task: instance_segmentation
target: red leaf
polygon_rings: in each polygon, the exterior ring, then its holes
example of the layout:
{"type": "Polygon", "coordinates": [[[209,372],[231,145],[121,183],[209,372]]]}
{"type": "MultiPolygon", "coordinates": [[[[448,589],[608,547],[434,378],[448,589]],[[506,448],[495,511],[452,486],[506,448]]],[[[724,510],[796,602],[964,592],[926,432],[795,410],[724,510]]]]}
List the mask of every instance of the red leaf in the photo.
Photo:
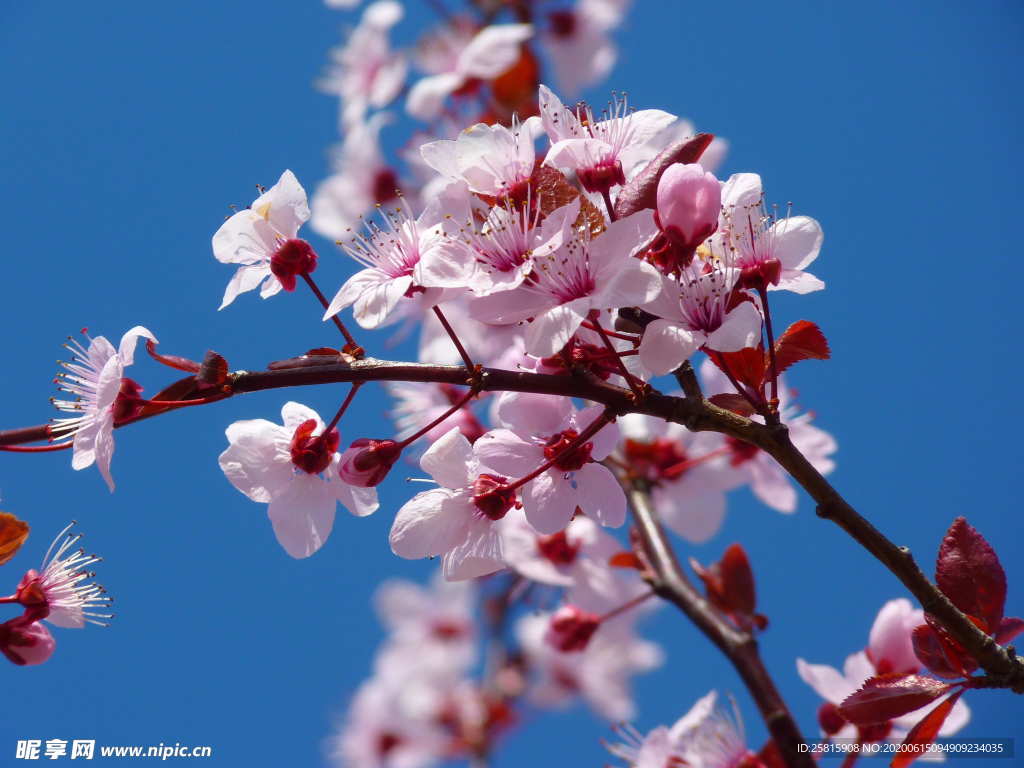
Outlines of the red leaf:
{"type": "Polygon", "coordinates": [[[856,726],[867,726],[887,722],[924,706],[938,698],[950,689],[952,685],[929,677],[911,674],[886,674],[867,679],[860,689],[845,699],[839,707],[840,714],[856,726]]]}
{"type": "Polygon", "coordinates": [[[808,359],[830,359],[830,351],[826,338],[815,323],[805,320],[801,320],[792,324],[775,343],[777,371],[781,373],[797,362],[808,359]]]}
{"type": "Polygon", "coordinates": [[[1008,643],[1024,631],[1024,619],[1015,617],[1011,618],[1003,618],[999,625],[995,634],[995,639],[998,644],[1004,645],[1008,643]]]}
{"type": "Polygon", "coordinates": [[[714,394],[708,399],[711,403],[719,407],[733,412],[743,416],[750,416],[755,412],[749,401],[740,394],[728,393],[714,394]]]}
{"type": "Polygon", "coordinates": [[[28,536],[30,531],[29,525],[10,513],[0,512],[0,565],[7,563],[17,552],[24,543],[28,536]]]}
{"type": "Polygon", "coordinates": [[[981,619],[984,631],[990,634],[996,631],[1003,616],[1007,588],[1005,574],[996,554],[990,544],[962,517],[958,517],[950,527],[940,546],[936,567],[936,584],[955,606],[965,613],[981,619]]]}
{"type": "Polygon", "coordinates": [[[643,564],[633,552],[627,551],[623,551],[615,554],[610,557],[608,563],[610,567],[623,568],[630,568],[638,570],[643,570],[643,564]]]}
{"type": "Polygon", "coordinates": [[[711,134],[702,133],[679,141],[665,149],[653,159],[631,180],[620,191],[615,204],[616,217],[621,218],[644,209],[655,209],[657,186],[664,171],[674,163],[696,163],[715,137],[711,134]]]}
{"type": "Polygon", "coordinates": [[[890,768],[905,768],[925,752],[924,747],[933,743],[954,705],[962,694],[964,690],[959,690],[945,700],[932,710],[911,729],[903,743],[908,749],[900,751],[890,764],[890,768]]]}
{"type": "Polygon", "coordinates": [[[768,368],[768,356],[761,347],[743,349],[736,352],[724,353],[706,350],[709,358],[724,372],[728,372],[741,383],[747,386],[756,393],[760,393],[764,383],[768,368]]]}
{"type": "Polygon", "coordinates": [[[953,645],[948,642],[930,626],[925,624],[917,627],[912,634],[912,643],[915,654],[920,662],[933,673],[942,678],[953,679],[965,677],[967,674],[962,656],[953,645]]]}
{"type": "Polygon", "coordinates": [[[690,563],[695,572],[704,583],[708,598],[715,607],[728,615],[741,629],[748,630],[753,626],[764,627],[768,623],[764,618],[755,614],[756,606],[755,579],[746,554],[741,545],[733,544],[728,547],[720,561],[705,568],[692,557],[690,563]]]}
{"type": "MultiPolygon", "coordinates": [[[[955,668],[961,668],[965,676],[977,669],[978,663],[957,640],[956,641],[933,615],[925,613],[925,621],[942,642],[945,654],[949,657],[955,668]]],[[[984,631],[981,620],[971,616],[966,617],[979,628],[984,631]]]]}

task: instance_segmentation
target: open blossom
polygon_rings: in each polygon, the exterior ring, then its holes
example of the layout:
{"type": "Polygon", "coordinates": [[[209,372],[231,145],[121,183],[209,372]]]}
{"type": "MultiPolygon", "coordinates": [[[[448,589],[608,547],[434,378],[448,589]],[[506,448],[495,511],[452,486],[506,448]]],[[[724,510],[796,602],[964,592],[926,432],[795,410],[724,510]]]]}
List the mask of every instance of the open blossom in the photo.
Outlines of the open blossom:
{"type": "Polygon", "coordinates": [[[294,290],[296,275],[303,271],[312,272],[316,265],[316,256],[307,242],[297,238],[298,229],[311,217],[305,191],[291,171],[286,169],[275,185],[261,194],[250,207],[234,214],[214,234],[212,244],[215,258],[223,263],[240,265],[226,288],[220,309],[226,308],[241,293],[259,288],[262,299],[273,296],[282,289],[294,290]]]}
{"type": "MultiPolygon", "coordinates": [[[[736,485],[749,483],[755,496],[772,509],[785,513],[795,512],[797,507],[797,494],[789,476],[772,457],[755,446],[731,437],[725,437],[730,467],[736,474],[736,485]]],[[[836,441],[830,434],[811,424],[812,416],[810,412],[800,413],[781,375],[778,389],[780,417],[789,429],[789,435],[794,445],[820,473],[828,475],[836,466],[831,456],[837,449],[836,441]]],[[[704,390],[708,395],[735,391],[723,373],[709,360],[705,360],[700,369],[704,390]]]]}
{"type": "Polygon", "coordinates": [[[53,419],[49,429],[56,443],[73,441],[72,467],[79,471],[95,463],[111,491],[115,488],[110,466],[114,449],[113,428],[120,421],[139,415],[141,386],[123,376],[125,368],[133,363],[136,344],[140,337],[156,341],[155,336],[143,326],[136,326],[123,335],[117,350],[103,335],[90,339],[87,349],[72,339],[66,346],[73,356],[72,361],[61,363],[65,370],[57,375],[58,388],[74,396],[74,400],[54,399],[53,404],[57,409],[76,415],[69,417],[53,419]]]}
{"type": "Polygon", "coordinates": [[[446,97],[464,87],[471,86],[477,81],[494,79],[510,68],[520,58],[520,45],[533,35],[533,27],[528,24],[499,24],[486,27],[474,33],[464,25],[454,25],[441,34],[427,41],[421,49],[419,62],[422,67],[433,73],[414,84],[407,95],[406,108],[410,115],[423,120],[431,120],[439,115],[446,97]]]}
{"type": "Polygon", "coordinates": [[[279,543],[291,557],[300,558],[311,556],[325,543],[333,527],[336,505],[339,501],[352,513],[359,516],[369,515],[378,508],[376,492],[373,488],[352,487],[338,477],[338,433],[333,429],[325,438],[320,439],[325,425],[314,411],[298,403],[288,402],[282,408],[283,426],[261,419],[234,422],[226,431],[230,446],[219,456],[219,464],[227,479],[241,492],[254,501],[268,504],[268,515],[279,543]]]}
{"type": "Polygon", "coordinates": [[[602,80],[609,74],[618,56],[618,52],[608,33],[620,24],[629,0],[579,0],[570,8],[548,11],[546,28],[541,35],[541,40],[552,61],[556,78],[562,91],[570,97],[575,97],[581,90],[602,80]]]}
{"type": "Polygon", "coordinates": [[[610,721],[628,720],[636,714],[631,690],[633,675],[656,668],[663,663],[663,654],[659,646],[639,638],[633,632],[613,633],[597,632],[582,651],[559,651],[546,640],[552,614],[536,613],[520,618],[516,626],[516,636],[534,674],[527,695],[535,705],[547,708],[568,706],[578,695],[596,712],[610,721]]]}
{"type": "Polygon", "coordinates": [[[404,13],[402,5],[394,0],[379,0],[366,7],[359,24],[350,34],[345,45],[332,51],[333,63],[319,85],[322,90],[339,95],[343,103],[341,122],[347,128],[363,120],[368,107],[384,107],[396,97],[404,84],[407,67],[405,57],[389,49],[388,34],[391,28],[401,20],[404,13]]]}
{"type": "Polygon", "coordinates": [[[105,627],[112,614],[104,612],[110,608],[111,600],[103,587],[90,580],[95,575],[86,569],[101,560],[98,556],[86,553],[82,548],[72,549],[82,539],[82,534],[69,532],[76,523],[72,522],[59,533],[47,551],[39,570],[31,569],[23,577],[17,588],[16,600],[26,607],[26,616],[34,621],[44,619],[57,626],[65,628],[83,628],[87,622],[105,627]]]}
{"type": "Polygon", "coordinates": [[[491,473],[481,459],[475,443],[472,447],[457,428],[453,428],[434,443],[421,458],[420,465],[441,487],[419,493],[398,511],[390,535],[392,551],[400,557],[414,559],[443,555],[443,568],[446,579],[457,580],[485,575],[505,567],[500,531],[494,523],[507,513],[515,501],[514,494],[503,494],[501,488],[508,478],[491,473]]]}
{"type": "Polygon", "coordinates": [[[624,184],[633,162],[630,153],[640,149],[656,135],[676,120],[675,116],[660,110],[631,111],[625,96],[614,96],[606,113],[598,120],[589,106],[579,106],[575,112],[565,107],[559,98],[545,86],[541,85],[539,96],[544,127],[552,143],[545,160],[545,165],[573,170],[586,190],[590,192],[606,192],[616,185],[624,184]]]}
{"type": "Polygon", "coordinates": [[[675,276],[663,276],[661,292],[643,308],[658,317],[645,327],[639,351],[641,361],[653,374],[660,375],[673,371],[701,347],[723,352],[733,352],[757,344],[761,336],[761,315],[753,303],[735,291],[741,272],[732,267],[727,258],[717,260],[708,252],[706,256],[695,258],[675,276]]]}
{"type": "Polygon", "coordinates": [[[622,545],[613,537],[603,531],[595,521],[585,516],[575,516],[564,529],[548,535],[538,533],[529,523],[521,510],[511,510],[502,522],[502,531],[505,556],[510,567],[530,580],[555,586],[570,587],[589,578],[591,572],[587,565],[597,564],[606,568],[609,557],[622,550],[622,545]]]}
{"type": "Polygon", "coordinates": [[[365,122],[355,122],[346,129],[344,142],[332,151],[331,159],[334,172],[318,185],[313,195],[311,206],[311,226],[320,235],[336,240],[348,240],[354,236],[353,228],[367,212],[371,211],[375,205],[388,203],[398,198],[399,181],[394,171],[385,161],[380,146],[379,131],[388,118],[380,112],[365,122]]]}
{"type": "MultiPolygon", "coordinates": [[[[800,658],[796,659],[799,676],[819,694],[825,701],[837,706],[859,689],[867,679],[876,675],[896,673],[915,673],[921,671],[921,665],[913,651],[912,630],[924,623],[924,614],[903,597],[888,602],[882,607],[871,628],[867,649],[847,656],[842,672],[828,665],[808,663],[800,658]]],[[[948,737],[960,730],[970,719],[970,711],[962,699],[957,701],[939,731],[939,736],[948,737]]],[[[892,721],[895,731],[892,735],[895,740],[904,736],[933,706],[929,704],[892,721]]],[[[847,725],[834,735],[849,739],[855,735],[853,725],[847,725]]]]}
{"type": "Polygon", "coordinates": [[[599,463],[611,452],[618,438],[618,429],[612,423],[602,427],[588,440],[573,448],[568,447],[603,414],[602,406],[593,406],[577,412],[569,399],[554,396],[509,392],[501,395],[497,407],[497,418],[502,427],[487,433],[475,443],[474,449],[486,465],[513,478],[524,478],[547,464],[552,465],[526,483],[522,490],[522,502],[528,522],[541,534],[553,534],[565,528],[577,507],[602,525],[618,528],[625,520],[626,501],[621,487],[610,470],[599,463]]]}
{"type": "Polygon", "coordinates": [[[712,432],[691,432],[681,425],[646,415],[628,414],[618,420],[624,439],[620,448],[622,458],[632,470],[650,483],[653,504],[665,525],[690,542],[702,544],[718,532],[724,519],[726,508],[725,492],[736,486],[739,480],[728,464],[729,454],[723,435],[712,432]]]}
{"type": "Polygon", "coordinates": [[[367,222],[365,235],[358,235],[343,246],[348,255],[366,267],[347,280],[330,303],[324,315],[325,321],[348,306],[353,306],[353,315],[360,326],[371,330],[386,323],[404,298],[420,298],[427,309],[443,297],[442,288],[461,286],[466,278],[461,269],[451,270],[451,260],[443,255],[452,246],[444,231],[449,200],[460,195],[453,184],[415,219],[403,199],[401,208],[381,213],[383,226],[367,222]]]}
{"type": "Polygon", "coordinates": [[[823,233],[818,221],[806,216],[789,216],[779,218],[765,208],[761,177],[750,172],[732,175],[723,185],[721,194],[722,217],[716,239],[722,244],[718,247],[732,249],[734,265],[741,270],[743,287],[789,290],[801,294],[824,289],[824,282],[804,270],[818,257],[823,240],[823,233]]]}
{"type": "Polygon", "coordinates": [[[547,357],[561,350],[584,321],[591,313],[626,306],[642,305],[654,299],[661,287],[660,275],[653,266],[631,256],[648,242],[655,229],[651,211],[641,211],[611,223],[598,237],[577,236],[543,259],[535,256],[532,277],[515,289],[496,293],[475,300],[470,307],[473,316],[485,322],[507,324],[529,321],[526,331],[526,352],[537,357],[547,357]]]}
{"type": "Polygon", "coordinates": [[[490,125],[479,123],[459,133],[455,140],[440,140],[423,144],[420,149],[423,160],[437,172],[448,178],[465,182],[470,192],[495,197],[521,198],[534,169],[535,159],[535,139],[541,128],[540,118],[532,117],[521,123],[515,121],[510,128],[500,124],[490,125]]]}

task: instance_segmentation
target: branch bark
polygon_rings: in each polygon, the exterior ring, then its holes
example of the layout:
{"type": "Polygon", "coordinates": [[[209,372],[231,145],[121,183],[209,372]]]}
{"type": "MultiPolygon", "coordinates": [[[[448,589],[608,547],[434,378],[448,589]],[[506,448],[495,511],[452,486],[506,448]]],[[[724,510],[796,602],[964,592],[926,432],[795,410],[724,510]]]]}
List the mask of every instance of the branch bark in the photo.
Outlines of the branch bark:
{"type": "MultiPolygon", "coordinates": [[[[907,548],[895,545],[850,505],[792,444],[785,425],[764,425],[713,405],[700,395],[696,379],[682,368],[679,379],[688,391],[687,397],[674,397],[652,392],[636,403],[631,392],[591,376],[540,374],[483,367],[476,376],[463,366],[404,363],[369,358],[348,362],[331,359],[324,361],[315,359],[275,362],[267,371],[238,371],[228,376],[229,395],[288,387],[344,382],[387,381],[433,382],[469,386],[475,381],[481,391],[515,391],[557,395],[590,400],[604,405],[616,415],[636,412],[682,424],[692,431],[715,431],[751,443],[771,455],[805,490],[817,504],[817,515],[838,525],[887,568],[908,588],[927,613],[934,615],[950,634],[979,662],[992,679],[1017,693],[1024,693],[1024,661],[983,633],[934,586],[919,568],[907,548]]],[[[0,447],[44,440],[48,436],[46,424],[0,432],[0,447]]]]}
{"type": "Polygon", "coordinates": [[[652,507],[648,486],[637,480],[629,491],[629,499],[650,571],[647,579],[657,594],[676,605],[729,660],[736,669],[755,702],[776,746],[788,766],[792,768],[813,768],[816,764],[812,756],[799,748],[803,741],[800,731],[760,657],[757,641],[750,633],[740,631],[728,623],[693,586],[679,565],[677,558],[652,507]]]}

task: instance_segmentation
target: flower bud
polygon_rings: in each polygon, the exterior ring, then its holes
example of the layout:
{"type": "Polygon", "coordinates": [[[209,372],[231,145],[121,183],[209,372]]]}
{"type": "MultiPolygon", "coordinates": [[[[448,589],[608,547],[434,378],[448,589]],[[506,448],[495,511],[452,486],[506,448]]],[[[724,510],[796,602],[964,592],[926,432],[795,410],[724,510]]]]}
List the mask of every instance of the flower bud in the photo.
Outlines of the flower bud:
{"type": "Polygon", "coordinates": [[[401,446],[393,440],[379,440],[360,438],[352,443],[342,455],[339,467],[339,473],[342,479],[351,485],[362,487],[373,487],[379,484],[387,475],[393,465],[401,454],[401,446]]]}
{"type": "Polygon", "coordinates": [[[317,265],[317,256],[311,245],[303,239],[293,238],[284,241],[273,254],[270,261],[270,269],[286,291],[294,291],[296,286],[296,276],[313,272],[317,265]]]}
{"type": "Polygon", "coordinates": [[[0,650],[9,660],[18,665],[35,665],[43,663],[49,659],[55,648],[55,640],[45,626],[38,622],[27,620],[23,615],[0,624],[0,650]]]}
{"type": "Polygon", "coordinates": [[[313,432],[317,427],[317,421],[313,419],[308,419],[298,426],[293,436],[290,446],[291,463],[308,474],[318,474],[324,471],[330,464],[339,444],[340,435],[337,429],[333,428],[324,436],[313,436],[313,432]]]}
{"type": "Polygon", "coordinates": [[[583,651],[600,625],[601,619],[598,615],[586,612],[573,605],[566,605],[556,611],[552,617],[545,639],[548,644],[564,652],[583,651]]]}
{"type": "Polygon", "coordinates": [[[818,722],[824,733],[828,736],[833,736],[839,732],[848,722],[840,715],[838,708],[835,704],[826,701],[818,708],[818,722]]]}
{"type": "Polygon", "coordinates": [[[515,490],[507,486],[507,478],[485,473],[479,476],[474,482],[474,491],[473,502],[483,515],[491,520],[496,521],[502,519],[515,504],[515,490]]]}
{"type": "Polygon", "coordinates": [[[716,231],[721,207],[721,196],[720,185],[715,176],[704,171],[700,164],[685,164],[677,163],[668,167],[660,178],[657,189],[657,219],[660,228],[674,244],[691,253],[708,237],[716,231]]]}

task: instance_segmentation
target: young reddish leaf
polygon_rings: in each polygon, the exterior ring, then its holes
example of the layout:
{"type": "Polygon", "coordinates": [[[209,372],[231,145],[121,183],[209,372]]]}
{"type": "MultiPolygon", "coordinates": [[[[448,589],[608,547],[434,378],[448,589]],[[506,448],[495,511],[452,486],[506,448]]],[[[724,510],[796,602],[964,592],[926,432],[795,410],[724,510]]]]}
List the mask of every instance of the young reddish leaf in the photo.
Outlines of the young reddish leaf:
{"type": "Polygon", "coordinates": [[[494,98],[509,114],[516,113],[522,119],[528,116],[531,109],[535,112],[537,108],[532,104],[540,81],[540,65],[529,46],[524,44],[521,48],[520,57],[509,69],[491,81],[491,91],[494,98]]]}
{"type": "Polygon", "coordinates": [[[627,551],[623,551],[615,554],[610,557],[608,563],[610,567],[643,570],[643,564],[633,552],[627,551]]]}
{"type": "Polygon", "coordinates": [[[872,677],[865,681],[860,689],[845,699],[839,707],[840,714],[847,720],[857,726],[866,726],[889,721],[927,705],[948,691],[952,685],[932,678],[913,674],[888,674],[872,677]]]}
{"type": "Polygon", "coordinates": [[[738,544],[732,544],[725,552],[721,560],[705,569],[699,562],[691,558],[690,563],[695,572],[705,585],[708,598],[716,608],[729,615],[740,628],[748,631],[752,625],[762,629],[767,625],[767,620],[756,614],[756,599],[755,580],[745,550],[738,544]]]}
{"type": "Polygon", "coordinates": [[[724,353],[706,350],[709,357],[723,372],[728,372],[740,382],[755,392],[760,393],[766,377],[769,362],[767,354],[761,347],[742,349],[736,352],[724,353]]]}
{"type": "Polygon", "coordinates": [[[533,172],[530,181],[534,197],[538,202],[541,218],[545,218],[554,211],[579,198],[581,207],[574,227],[587,229],[592,237],[599,235],[605,228],[605,217],[586,196],[582,196],[579,190],[571,184],[561,172],[549,166],[540,166],[533,172]]]}
{"type": "Polygon", "coordinates": [[[942,637],[927,624],[916,627],[912,634],[912,643],[915,654],[920,662],[930,671],[937,676],[948,679],[956,679],[966,676],[963,660],[955,648],[944,641],[942,637]]]}
{"type": "Polygon", "coordinates": [[[29,525],[10,513],[0,512],[0,565],[4,564],[14,557],[29,535],[29,525]]]}
{"type": "Polygon", "coordinates": [[[620,191],[615,204],[616,217],[621,218],[641,210],[656,208],[657,186],[664,171],[671,165],[677,163],[691,164],[697,162],[715,137],[711,134],[701,134],[681,140],[669,146],[654,158],[631,180],[620,191]]]}
{"type": "Polygon", "coordinates": [[[199,389],[206,389],[223,385],[227,380],[229,369],[226,359],[211,350],[207,352],[195,378],[199,389]]]}
{"type": "Polygon", "coordinates": [[[710,396],[708,400],[715,405],[743,416],[750,416],[755,412],[749,401],[740,394],[730,393],[722,393],[710,396]]]}
{"type": "Polygon", "coordinates": [[[1005,574],[996,554],[990,544],[962,517],[958,517],[950,527],[940,546],[936,567],[936,584],[957,608],[969,615],[981,619],[984,631],[989,634],[996,632],[1003,615],[1007,587],[1005,574]]]}
{"type": "Polygon", "coordinates": [[[1002,646],[1008,643],[1024,631],[1024,619],[1013,617],[1007,617],[1002,619],[995,633],[995,641],[1002,646]]]}
{"type": "Polygon", "coordinates": [[[777,371],[781,373],[797,362],[808,359],[819,359],[824,360],[830,358],[830,351],[826,338],[815,323],[805,320],[800,320],[790,326],[775,343],[777,371]]]}
{"type": "Polygon", "coordinates": [[[904,768],[926,752],[924,748],[934,742],[943,724],[962,693],[962,688],[939,704],[911,729],[903,743],[905,749],[900,751],[890,764],[890,768],[904,768]]]}
{"type": "Polygon", "coordinates": [[[306,354],[306,356],[340,356],[342,351],[329,347],[321,347],[309,350],[306,354]]]}
{"type": "MultiPolygon", "coordinates": [[[[958,641],[954,639],[934,616],[926,613],[925,621],[942,642],[945,655],[950,659],[954,669],[961,669],[964,677],[977,669],[978,663],[963,647],[958,641]]],[[[981,620],[971,616],[966,617],[980,629],[985,630],[981,625],[981,620]]]]}

